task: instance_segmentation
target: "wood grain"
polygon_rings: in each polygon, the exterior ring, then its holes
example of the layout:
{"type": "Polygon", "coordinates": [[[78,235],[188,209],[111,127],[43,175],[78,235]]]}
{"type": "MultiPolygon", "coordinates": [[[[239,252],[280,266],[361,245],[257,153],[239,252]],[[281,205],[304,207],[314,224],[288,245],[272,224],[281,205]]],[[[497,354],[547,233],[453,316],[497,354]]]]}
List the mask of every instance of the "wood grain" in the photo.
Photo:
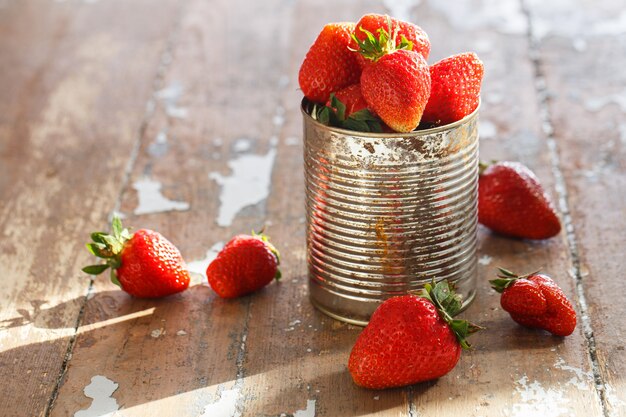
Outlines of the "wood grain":
{"type": "Polygon", "coordinates": [[[36,416],[44,414],[53,395],[80,310],[89,286],[89,279],[78,271],[88,258],[83,245],[88,231],[103,221],[115,203],[130,154],[143,120],[143,105],[151,93],[151,85],[160,51],[163,47],[176,5],[164,2],[161,10],[146,18],[149,2],[137,2],[129,7],[115,1],[84,7],[52,2],[21,1],[4,3],[0,13],[0,92],[0,237],[0,275],[3,279],[0,297],[4,300],[0,308],[0,378],[0,408],[2,416],[36,416]]]}
{"type": "Polygon", "coordinates": [[[622,316],[619,252],[624,246],[618,230],[626,204],[620,190],[624,188],[622,113],[614,86],[626,86],[623,70],[609,52],[623,48],[623,39],[599,23],[619,15],[617,1],[603,0],[600,12],[585,9],[567,14],[559,3],[546,10],[535,1],[448,3],[437,1],[411,2],[337,1],[332,6],[311,0],[252,2],[241,0],[136,2],[0,2],[0,236],[0,276],[7,277],[0,295],[10,301],[0,306],[0,376],[5,382],[24,372],[19,384],[0,383],[0,416],[44,415],[49,401],[54,400],[51,416],[68,416],[97,404],[85,392],[95,375],[117,383],[117,390],[96,397],[118,404],[122,416],[428,416],[616,416],[624,413],[623,352],[620,321],[605,318],[622,316]],[[560,205],[570,232],[544,242],[509,240],[481,228],[478,297],[463,316],[488,328],[471,339],[476,349],[464,353],[456,369],[437,381],[395,390],[371,391],[355,387],[346,368],[349,352],[361,329],[326,317],[311,307],[307,295],[300,100],[296,73],[307,49],[323,25],[330,21],[353,20],[370,10],[416,21],[429,33],[433,47],[430,63],[451,54],[475,49],[486,65],[481,112],[481,159],[520,160],[534,170],[553,196],[567,197],[560,205]],[[127,226],[157,229],[176,244],[192,267],[201,272],[213,253],[234,235],[264,226],[282,253],[283,280],[255,294],[235,300],[220,300],[197,273],[189,291],[160,300],[137,300],[99,277],[91,289],[78,270],[88,259],[82,246],[89,230],[103,228],[110,209],[120,210],[127,226]],[[584,318],[573,335],[563,339],[517,326],[499,306],[499,297],[487,285],[497,265],[522,272],[541,267],[558,281],[584,318]],[[72,354],[56,398],[54,391],[69,345],[72,354]],[[579,37],[578,28],[598,27],[591,37],[579,37]]]}
{"type": "Polygon", "coordinates": [[[607,416],[626,415],[626,382],[623,377],[626,370],[625,362],[623,317],[626,313],[623,297],[625,286],[622,278],[624,239],[619,230],[623,230],[626,199],[623,192],[626,188],[626,125],[624,121],[626,89],[626,75],[622,69],[626,62],[624,55],[615,52],[625,50],[626,26],[619,20],[623,13],[623,4],[613,1],[603,1],[592,5],[579,1],[576,8],[557,4],[548,10],[541,7],[531,7],[530,12],[538,23],[535,33],[538,38],[538,64],[545,77],[546,106],[551,116],[552,138],[557,149],[563,181],[564,203],[569,210],[570,244],[574,265],[571,273],[586,301],[584,322],[592,356],[597,363],[596,376],[599,383],[607,416]],[[584,28],[574,22],[587,22],[584,28]],[[546,33],[542,32],[542,28],[552,28],[546,33]],[[563,14],[567,8],[567,17],[563,14]]]}

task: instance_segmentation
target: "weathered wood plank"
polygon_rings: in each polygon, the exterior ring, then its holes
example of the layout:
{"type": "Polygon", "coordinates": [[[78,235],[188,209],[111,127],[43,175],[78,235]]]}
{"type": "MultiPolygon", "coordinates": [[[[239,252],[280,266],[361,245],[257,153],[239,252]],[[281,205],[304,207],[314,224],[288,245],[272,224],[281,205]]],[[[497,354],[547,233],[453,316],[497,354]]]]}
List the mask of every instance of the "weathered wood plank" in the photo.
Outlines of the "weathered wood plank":
{"type": "Polygon", "coordinates": [[[89,282],[78,270],[88,259],[83,246],[86,232],[102,221],[115,203],[128,159],[143,120],[145,100],[149,97],[160,53],[172,24],[175,2],[165,2],[156,12],[150,2],[141,1],[128,5],[119,1],[92,4],[21,1],[3,3],[0,9],[0,182],[0,273],[2,277],[0,316],[0,398],[0,408],[2,416],[36,416],[44,414],[54,390],[89,282]]]}
{"type": "Polygon", "coordinates": [[[626,371],[623,337],[623,318],[626,313],[623,297],[626,287],[622,278],[624,242],[623,234],[626,206],[624,191],[626,187],[626,125],[623,120],[626,109],[626,75],[623,70],[626,61],[623,53],[626,49],[626,28],[623,2],[606,0],[592,4],[580,1],[575,4],[557,2],[546,8],[531,1],[530,10],[536,24],[534,33],[538,41],[539,49],[538,62],[545,76],[545,91],[547,95],[551,126],[563,176],[572,229],[570,244],[575,263],[572,273],[586,299],[586,329],[598,367],[596,372],[602,383],[606,415],[619,416],[626,414],[626,383],[622,376],[626,371]]]}
{"type": "MultiPolygon", "coordinates": [[[[521,271],[540,266],[551,272],[573,300],[576,296],[572,281],[563,272],[571,265],[564,236],[542,243],[507,240],[481,230],[481,267],[478,299],[464,315],[489,328],[474,340],[476,351],[464,355],[457,369],[439,381],[406,389],[375,392],[355,388],[346,369],[347,357],[360,329],[335,322],[314,310],[307,300],[305,262],[299,101],[296,74],[304,53],[323,24],[332,20],[355,20],[366,11],[385,11],[381,4],[338,2],[331,9],[310,1],[284,3],[279,1],[255,5],[240,1],[206,3],[191,0],[182,20],[180,34],[171,52],[172,62],[159,89],[155,115],[150,119],[121,209],[133,226],[157,228],[177,244],[188,260],[203,259],[208,249],[238,233],[265,224],[283,255],[284,280],[252,296],[229,302],[221,301],[205,286],[197,285],[184,294],[154,303],[133,300],[104,282],[97,282],[95,296],[88,304],[69,370],[52,415],[65,415],[89,407],[92,401],[81,393],[95,375],[103,375],[120,385],[113,395],[125,415],[213,415],[220,410],[228,415],[259,416],[302,413],[319,416],[376,415],[432,415],[518,416],[535,414],[588,416],[601,414],[581,329],[565,340],[517,327],[499,307],[497,294],[489,291],[487,281],[497,264],[521,271]],[[251,191],[246,185],[255,182],[263,187],[262,192],[251,191]],[[271,188],[263,188],[271,173],[271,188]],[[256,38],[253,48],[245,41],[256,38]]],[[[539,100],[534,91],[534,69],[528,58],[527,21],[517,2],[504,2],[498,13],[490,13],[489,4],[475,10],[447,9],[435,1],[412,6],[408,13],[428,31],[434,45],[432,61],[449,54],[475,48],[488,66],[482,114],[484,158],[518,159],[532,167],[550,189],[554,189],[550,158],[541,131],[539,100]]]]}

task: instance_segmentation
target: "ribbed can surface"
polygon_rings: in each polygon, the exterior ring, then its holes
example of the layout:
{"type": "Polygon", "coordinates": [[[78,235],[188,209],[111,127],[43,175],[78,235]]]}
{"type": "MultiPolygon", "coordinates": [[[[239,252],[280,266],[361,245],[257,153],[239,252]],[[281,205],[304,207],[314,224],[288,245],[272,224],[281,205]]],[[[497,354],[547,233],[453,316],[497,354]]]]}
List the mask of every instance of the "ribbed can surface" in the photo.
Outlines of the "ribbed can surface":
{"type": "Polygon", "coordinates": [[[390,297],[421,289],[427,281],[445,279],[454,282],[466,305],[474,298],[476,284],[477,254],[478,110],[460,121],[440,128],[417,131],[406,134],[372,134],[332,128],[318,123],[309,114],[304,100],[302,110],[304,121],[304,156],[307,222],[307,248],[310,298],[313,304],[328,315],[347,322],[364,325],[381,302],[390,297]]]}

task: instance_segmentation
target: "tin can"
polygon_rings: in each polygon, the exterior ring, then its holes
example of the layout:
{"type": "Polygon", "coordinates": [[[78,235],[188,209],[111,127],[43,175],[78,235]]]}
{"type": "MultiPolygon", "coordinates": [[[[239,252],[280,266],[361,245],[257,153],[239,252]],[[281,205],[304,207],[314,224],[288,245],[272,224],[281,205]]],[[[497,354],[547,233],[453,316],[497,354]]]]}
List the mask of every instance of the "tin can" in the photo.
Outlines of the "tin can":
{"type": "Polygon", "coordinates": [[[310,114],[310,104],[304,99],[301,108],[304,120],[304,161],[306,196],[307,257],[310,299],[319,310],[336,319],[358,325],[366,325],[375,309],[387,298],[417,291],[426,283],[445,279],[452,283],[463,297],[465,308],[475,297],[477,266],[478,123],[478,109],[460,121],[441,127],[404,133],[381,134],[358,132],[326,126],[313,119],[310,114]]]}

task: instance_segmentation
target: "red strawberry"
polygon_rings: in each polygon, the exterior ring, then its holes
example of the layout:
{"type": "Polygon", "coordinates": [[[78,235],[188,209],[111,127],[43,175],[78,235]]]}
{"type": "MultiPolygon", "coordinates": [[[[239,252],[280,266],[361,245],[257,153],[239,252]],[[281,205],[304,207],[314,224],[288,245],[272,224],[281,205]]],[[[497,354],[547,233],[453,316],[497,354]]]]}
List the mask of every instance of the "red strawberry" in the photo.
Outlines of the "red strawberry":
{"type": "MultiPolygon", "coordinates": [[[[367,108],[367,104],[362,96],[361,91],[360,84],[357,83],[344,88],[340,90],[335,93],[335,97],[345,106],[345,117],[348,117],[352,114],[356,112],[367,108]]],[[[332,107],[330,99],[328,100],[325,106],[332,107]]]]}
{"type": "Polygon", "coordinates": [[[500,268],[499,278],[489,282],[495,290],[501,293],[501,307],[508,312],[515,321],[524,326],[544,329],[557,336],[568,336],[574,331],[576,324],[576,314],[571,304],[557,284],[549,276],[536,273],[519,276],[505,269],[500,268]]]}
{"type": "MultiPolygon", "coordinates": [[[[396,44],[396,48],[400,49],[403,37],[412,44],[410,49],[415,51],[421,55],[426,60],[428,59],[431,47],[428,35],[418,26],[412,23],[399,20],[387,15],[373,14],[365,14],[356,24],[354,34],[358,40],[365,41],[368,37],[367,32],[376,36],[381,29],[389,31],[389,19],[391,22],[392,30],[391,35],[393,35],[393,31],[397,29],[396,44]]],[[[365,63],[368,61],[361,58],[360,63],[365,63]]]]}
{"type": "Polygon", "coordinates": [[[361,90],[369,108],[381,118],[389,127],[398,132],[409,132],[415,129],[420,122],[430,91],[430,78],[427,64],[423,57],[414,51],[398,50],[385,55],[365,68],[361,76],[361,90]]]}
{"type": "Polygon", "coordinates": [[[461,119],[470,114],[476,109],[479,103],[480,89],[484,71],[483,64],[475,53],[462,53],[444,59],[430,66],[431,86],[431,94],[423,115],[423,121],[439,125],[445,125],[461,119]]]}
{"type": "Polygon", "coordinates": [[[141,229],[132,234],[127,229],[123,228],[119,217],[114,217],[112,223],[113,236],[99,231],[91,235],[93,242],[86,244],[89,251],[96,256],[107,260],[104,264],[87,266],[82,270],[89,274],[98,275],[111,266],[111,280],[126,292],[134,296],[144,298],[151,298],[167,296],[185,290],[189,285],[190,278],[186,264],[177,248],[159,233],[146,229],[141,229]]]}
{"type": "Polygon", "coordinates": [[[206,274],[211,287],[221,298],[235,298],[259,290],[268,284],[274,279],[280,279],[280,271],[278,270],[279,260],[278,252],[265,235],[238,235],[229,241],[207,268],[206,274]]]}
{"type": "Polygon", "coordinates": [[[446,280],[433,285],[427,284],[422,296],[410,295],[394,297],[383,302],[373,314],[368,325],[359,336],[349,358],[348,368],[356,384],[365,388],[380,389],[408,385],[441,377],[454,368],[458,361],[462,348],[470,348],[464,337],[480,329],[478,326],[472,325],[466,321],[451,319],[461,308],[461,298],[454,293],[446,280]]]}
{"type": "Polygon", "coordinates": [[[561,229],[560,222],[553,204],[549,196],[545,191],[532,171],[522,164],[517,162],[501,162],[488,166],[482,165],[479,180],[478,211],[479,222],[497,233],[518,238],[535,239],[545,239],[557,235],[561,229]]]}
{"type": "Polygon", "coordinates": [[[335,92],[347,86],[358,82],[361,71],[357,59],[356,53],[349,48],[352,44],[351,34],[355,27],[354,23],[345,23],[330,23],[325,26],[307,53],[299,72],[299,84],[306,98],[315,102],[324,103],[328,101],[331,92],[335,92]]]}

